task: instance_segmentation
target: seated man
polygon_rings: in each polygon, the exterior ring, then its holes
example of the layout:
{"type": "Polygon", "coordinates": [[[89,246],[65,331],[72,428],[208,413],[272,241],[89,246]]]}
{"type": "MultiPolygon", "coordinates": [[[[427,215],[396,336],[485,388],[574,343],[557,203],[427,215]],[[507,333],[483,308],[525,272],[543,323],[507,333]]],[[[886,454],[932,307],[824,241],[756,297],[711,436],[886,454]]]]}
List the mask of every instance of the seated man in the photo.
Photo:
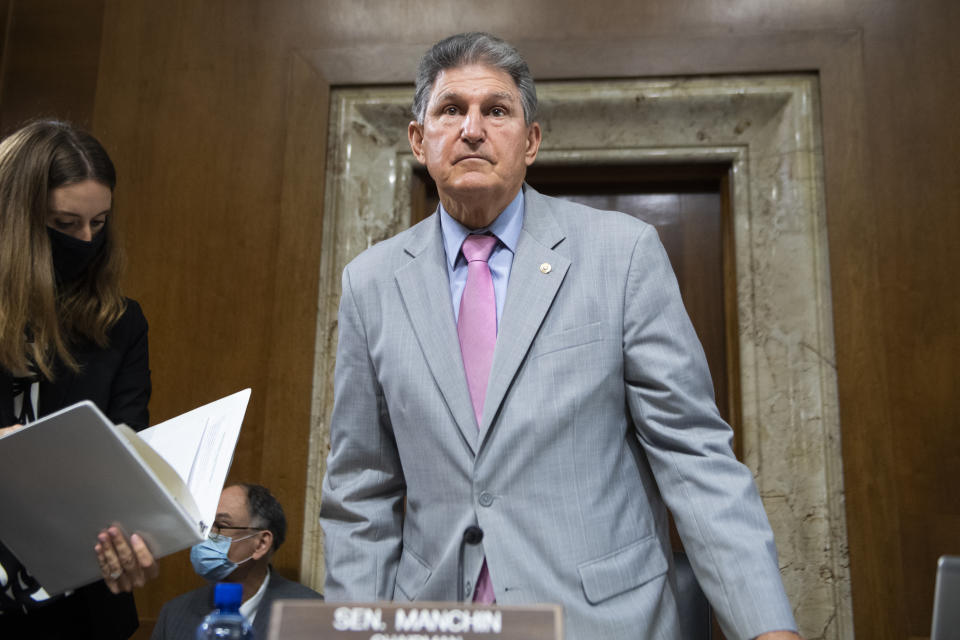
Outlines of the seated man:
{"type": "Polygon", "coordinates": [[[252,484],[239,484],[226,487],[222,492],[210,538],[191,549],[191,561],[197,573],[212,583],[177,597],[164,605],[151,636],[152,640],[192,638],[201,621],[214,607],[213,598],[214,582],[234,582],[243,584],[243,602],[239,610],[253,626],[255,637],[265,639],[273,600],[279,599],[302,598],[323,598],[320,594],[298,583],[286,579],[271,570],[269,561],[285,539],[286,521],[281,505],[265,487],[252,484]]]}

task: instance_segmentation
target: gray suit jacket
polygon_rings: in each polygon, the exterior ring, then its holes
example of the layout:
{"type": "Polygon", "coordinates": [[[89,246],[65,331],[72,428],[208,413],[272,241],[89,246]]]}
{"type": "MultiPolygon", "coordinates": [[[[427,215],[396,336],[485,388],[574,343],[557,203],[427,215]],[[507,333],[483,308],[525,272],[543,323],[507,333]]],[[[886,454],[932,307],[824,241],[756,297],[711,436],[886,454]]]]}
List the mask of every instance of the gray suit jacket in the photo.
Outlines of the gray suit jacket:
{"type": "Polygon", "coordinates": [[[525,217],[510,276],[481,424],[476,424],[464,376],[446,273],[439,221],[436,215],[364,252],[344,269],[329,458],[320,517],[326,536],[328,600],[455,600],[458,546],[465,527],[478,523],[485,533],[481,546],[467,549],[465,571],[468,595],[485,554],[499,604],[561,603],[568,640],[675,638],[679,635],[665,504],[672,512],[699,580],[730,638],[749,638],[767,630],[796,628],[779,574],[772,534],[749,470],[736,461],[730,447],[732,432],[719,416],[703,351],[682,305],[676,280],[654,228],[620,213],[603,212],[541,195],[525,184],[525,217]]]}
{"type": "MultiPolygon", "coordinates": [[[[162,608],[151,636],[151,640],[193,640],[197,628],[205,617],[214,609],[213,597],[214,585],[208,584],[168,601],[162,608]]],[[[271,571],[269,583],[257,610],[253,625],[254,636],[257,640],[266,638],[273,601],[281,599],[297,599],[324,598],[321,594],[299,583],[285,579],[274,571],[271,571]]]]}

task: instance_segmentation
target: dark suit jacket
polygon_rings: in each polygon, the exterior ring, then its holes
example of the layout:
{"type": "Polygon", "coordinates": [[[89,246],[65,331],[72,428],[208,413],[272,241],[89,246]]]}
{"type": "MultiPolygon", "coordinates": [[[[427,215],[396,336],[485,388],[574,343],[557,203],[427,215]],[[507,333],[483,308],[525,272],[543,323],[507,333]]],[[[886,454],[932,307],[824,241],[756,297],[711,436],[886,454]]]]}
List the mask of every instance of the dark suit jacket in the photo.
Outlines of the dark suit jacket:
{"type": "MultiPolygon", "coordinates": [[[[128,299],[126,311],[109,333],[109,345],[105,350],[92,343],[75,346],[72,352],[82,367],[76,374],[55,363],[56,380],[40,382],[37,416],[43,416],[82,400],[91,400],[115,423],[123,423],[137,430],[145,428],[149,423],[148,404],[151,390],[147,336],[147,322],[138,303],[128,299]]],[[[98,640],[126,639],[136,630],[138,623],[133,597],[129,594],[113,596],[101,581],[77,590],[74,594],[32,611],[29,615],[0,616],[0,637],[61,638],[94,638],[98,640]]],[[[12,383],[10,373],[0,367],[0,427],[15,424],[12,399],[12,383]]]]}
{"type": "MultiPolygon", "coordinates": [[[[192,639],[203,618],[214,609],[213,597],[214,585],[209,584],[186,593],[166,603],[163,607],[151,636],[151,640],[187,640],[192,639]]],[[[259,606],[253,623],[254,637],[258,639],[266,638],[273,601],[281,599],[301,599],[322,598],[322,595],[299,583],[288,580],[271,570],[269,583],[259,606]]]]}

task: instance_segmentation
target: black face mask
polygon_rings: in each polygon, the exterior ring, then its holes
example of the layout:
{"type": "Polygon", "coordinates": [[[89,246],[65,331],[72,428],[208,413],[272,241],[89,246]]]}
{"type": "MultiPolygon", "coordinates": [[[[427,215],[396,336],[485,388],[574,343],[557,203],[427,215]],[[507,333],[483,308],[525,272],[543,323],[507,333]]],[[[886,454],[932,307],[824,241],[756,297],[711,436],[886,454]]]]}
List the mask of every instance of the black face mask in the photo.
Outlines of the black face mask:
{"type": "Polygon", "coordinates": [[[74,281],[82,275],[100,252],[105,242],[106,237],[105,228],[95,235],[91,241],[83,241],[49,227],[47,227],[51,248],[54,269],[57,281],[61,283],[69,283],[74,281]]]}

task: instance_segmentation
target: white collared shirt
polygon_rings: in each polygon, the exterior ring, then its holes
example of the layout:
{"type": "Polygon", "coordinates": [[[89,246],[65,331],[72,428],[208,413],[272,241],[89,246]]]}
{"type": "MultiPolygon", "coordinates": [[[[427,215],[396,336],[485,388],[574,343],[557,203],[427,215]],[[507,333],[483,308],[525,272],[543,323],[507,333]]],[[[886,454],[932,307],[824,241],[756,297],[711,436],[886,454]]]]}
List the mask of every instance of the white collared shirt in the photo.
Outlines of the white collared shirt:
{"type": "Polygon", "coordinates": [[[261,585],[254,595],[248,600],[242,603],[239,609],[240,613],[245,617],[248,622],[252,625],[257,614],[259,605],[263,598],[269,582],[271,571],[269,567],[261,585]]]}
{"type": "Polygon", "coordinates": [[[498,328],[503,312],[507,287],[513,259],[519,240],[523,224],[524,209],[523,188],[488,227],[471,231],[453,218],[439,205],[442,238],[444,245],[454,319],[458,320],[460,303],[466,283],[468,267],[461,251],[461,245],[469,233],[488,233],[497,237],[499,241],[491,253],[488,262],[494,287],[497,310],[497,318],[498,328]]]}

